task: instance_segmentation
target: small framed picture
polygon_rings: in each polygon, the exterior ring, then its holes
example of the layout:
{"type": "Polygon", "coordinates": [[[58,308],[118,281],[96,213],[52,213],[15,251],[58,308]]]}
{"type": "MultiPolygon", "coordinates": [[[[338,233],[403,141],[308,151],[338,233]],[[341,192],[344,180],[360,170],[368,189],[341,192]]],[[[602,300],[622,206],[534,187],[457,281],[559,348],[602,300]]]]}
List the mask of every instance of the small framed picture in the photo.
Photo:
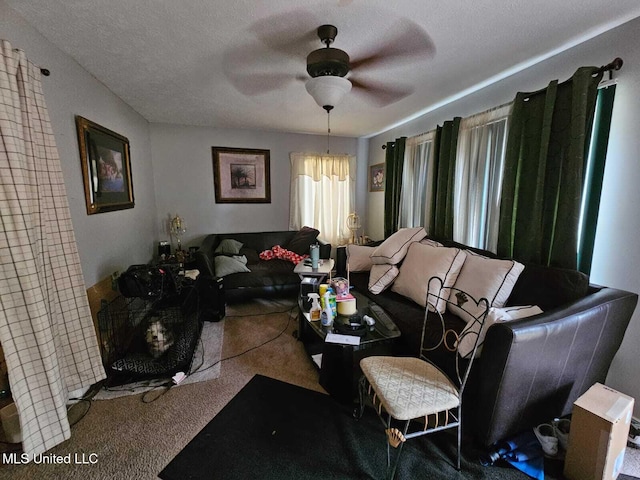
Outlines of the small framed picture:
{"type": "Polygon", "coordinates": [[[270,150],[217,147],[212,147],[215,197],[215,203],[271,203],[270,180],[270,150]]]}
{"type": "Polygon", "coordinates": [[[369,192],[380,192],[384,191],[384,184],[385,164],[380,162],[379,164],[371,165],[369,168],[369,192]]]}
{"type": "Polygon", "coordinates": [[[129,142],[127,138],[80,116],[75,116],[76,122],[87,213],[89,215],[134,207],[134,200],[129,149],[129,142]]]}

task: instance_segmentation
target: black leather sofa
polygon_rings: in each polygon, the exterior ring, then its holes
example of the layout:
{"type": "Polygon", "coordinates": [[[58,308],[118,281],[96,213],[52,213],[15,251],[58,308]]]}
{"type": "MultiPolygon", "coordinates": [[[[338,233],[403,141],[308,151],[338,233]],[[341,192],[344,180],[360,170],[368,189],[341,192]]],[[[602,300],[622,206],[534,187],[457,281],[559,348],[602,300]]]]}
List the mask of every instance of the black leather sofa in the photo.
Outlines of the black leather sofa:
{"type": "MultiPolygon", "coordinates": [[[[500,440],[571,412],[574,401],[596,382],[604,383],[613,358],[618,350],[638,300],[638,294],[612,288],[589,284],[588,276],[576,271],[530,265],[526,265],[515,286],[506,305],[539,305],[545,313],[510,322],[494,324],[488,329],[481,356],[474,364],[463,402],[467,429],[481,444],[488,446],[500,440]]],[[[351,285],[387,310],[403,333],[397,355],[417,355],[425,310],[412,301],[390,290],[374,296],[367,288],[369,272],[350,274],[351,285]]],[[[435,350],[430,360],[451,374],[451,353],[435,350]]],[[[460,332],[465,325],[459,318],[447,312],[445,326],[460,332]]],[[[337,254],[337,275],[345,275],[346,257],[342,251],[337,254]]],[[[446,246],[467,247],[450,241],[436,239],[446,246]]],[[[484,255],[495,258],[491,252],[471,249],[484,255]]]]}
{"type": "Polygon", "coordinates": [[[227,301],[231,302],[254,297],[265,297],[289,294],[299,292],[300,284],[300,277],[292,271],[295,266],[291,261],[277,259],[269,260],[261,260],[258,254],[277,245],[300,254],[308,254],[310,244],[318,242],[320,246],[320,258],[330,258],[331,244],[321,242],[312,234],[300,235],[307,227],[299,231],[276,231],[268,232],[211,234],[206,236],[195,255],[196,266],[203,277],[214,278],[218,276],[215,270],[215,250],[223,239],[233,239],[243,244],[240,254],[246,256],[248,260],[247,266],[251,272],[232,273],[223,277],[224,293],[227,301]]]}

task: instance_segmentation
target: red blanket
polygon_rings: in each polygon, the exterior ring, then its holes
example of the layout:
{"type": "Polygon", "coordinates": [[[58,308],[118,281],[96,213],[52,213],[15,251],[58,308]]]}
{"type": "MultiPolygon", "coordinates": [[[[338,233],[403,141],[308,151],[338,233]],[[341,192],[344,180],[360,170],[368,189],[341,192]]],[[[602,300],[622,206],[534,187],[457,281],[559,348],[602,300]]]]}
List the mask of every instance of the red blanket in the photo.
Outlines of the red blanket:
{"type": "Polygon", "coordinates": [[[290,261],[295,264],[297,264],[302,261],[310,255],[300,255],[284,248],[279,245],[275,245],[272,249],[263,251],[259,255],[260,259],[264,260],[279,259],[290,261]]]}

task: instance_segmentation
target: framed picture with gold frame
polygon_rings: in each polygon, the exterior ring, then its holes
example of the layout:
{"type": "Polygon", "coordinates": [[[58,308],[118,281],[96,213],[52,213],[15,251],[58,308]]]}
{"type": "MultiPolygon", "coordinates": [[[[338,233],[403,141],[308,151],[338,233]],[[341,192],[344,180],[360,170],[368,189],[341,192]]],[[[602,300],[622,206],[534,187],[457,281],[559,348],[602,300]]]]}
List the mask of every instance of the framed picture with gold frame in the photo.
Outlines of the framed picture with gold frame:
{"type": "Polygon", "coordinates": [[[270,151],[261,149],[250,149],[219,147],[212,147],[215,197],[215,203],[271,203],[270,180],[270,151]]]}
{"type": "Polygon", "coordinates": [[[131,208],[135,207],[131,171],[129,142],[127,138],[87,119],[76,115],[76,123],[85,195],[87,215],[131,208]]]}
{"type": "Polygon", "coordinates": [[[371,165],[369,168],[369,192],[379,192],[384,191],[384,186],[385,164],[380,162],[379,164],[371,165]]]}

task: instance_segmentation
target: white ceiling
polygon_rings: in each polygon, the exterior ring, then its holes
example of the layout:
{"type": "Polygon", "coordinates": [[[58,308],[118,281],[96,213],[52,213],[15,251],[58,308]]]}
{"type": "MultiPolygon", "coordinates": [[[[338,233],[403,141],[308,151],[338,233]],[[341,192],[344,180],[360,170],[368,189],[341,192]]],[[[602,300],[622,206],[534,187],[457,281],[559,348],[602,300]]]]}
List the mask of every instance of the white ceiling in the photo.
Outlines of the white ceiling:
{"type": "Polygon", "coordinates": [[[489,79],[506,75],[640,15],[639,0],[450,0],[446,1],[422,0],[197,0],[5,0],[8,5],[150,122],[316,133],[326,133],[327,115],[305,91],[306,54],[322,46],[314,31],[325,22],[337,26],[339,33],[333,46],[344,50],[354,59],[365,57],[400,37],[400,53],[415,53],[407,58],[399,55],[395,60],[353,71],[348,76],[414,92],[384,107],[354,90],[331,114],[331,130],[333,135],[370,136],[489,79]]]}

